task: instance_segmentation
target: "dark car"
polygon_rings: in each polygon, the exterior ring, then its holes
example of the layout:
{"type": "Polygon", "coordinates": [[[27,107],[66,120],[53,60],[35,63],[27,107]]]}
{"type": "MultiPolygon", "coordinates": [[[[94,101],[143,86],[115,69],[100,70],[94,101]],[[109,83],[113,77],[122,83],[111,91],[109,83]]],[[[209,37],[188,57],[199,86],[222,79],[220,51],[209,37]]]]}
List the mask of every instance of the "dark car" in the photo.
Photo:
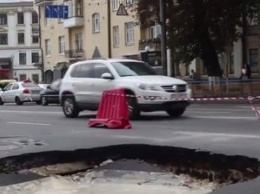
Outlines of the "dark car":
{"type": "Polygon", "coordinates": [[[57,80],[52,83],[48,86],[47,87],[47,88],[42,91],[41,92],[41,102],[42,106],[47,106],[49,104],[59,104],[59,93],[61,82],[60,78],[59,80],[57,80]]]}

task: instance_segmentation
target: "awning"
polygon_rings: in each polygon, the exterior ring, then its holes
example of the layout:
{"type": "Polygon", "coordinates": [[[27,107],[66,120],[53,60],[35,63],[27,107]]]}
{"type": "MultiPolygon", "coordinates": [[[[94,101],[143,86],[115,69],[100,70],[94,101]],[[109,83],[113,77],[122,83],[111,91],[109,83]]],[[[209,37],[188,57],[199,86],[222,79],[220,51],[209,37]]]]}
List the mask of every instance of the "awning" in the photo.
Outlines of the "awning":
{"type": "Polygon", "coordinates": [[[11,71],[8,69],[0,69],[0,73],[9,73],[11,71]]]}

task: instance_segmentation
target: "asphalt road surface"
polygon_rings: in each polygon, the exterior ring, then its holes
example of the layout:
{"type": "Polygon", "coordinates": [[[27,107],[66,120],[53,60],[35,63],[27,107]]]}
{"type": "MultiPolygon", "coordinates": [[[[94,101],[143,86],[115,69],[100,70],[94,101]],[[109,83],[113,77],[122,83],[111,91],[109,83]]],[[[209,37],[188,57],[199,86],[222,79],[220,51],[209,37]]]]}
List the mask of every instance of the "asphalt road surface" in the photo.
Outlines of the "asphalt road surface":
{"type": "Polygon", "coordinates": [[[260,121],[257,120],[249,105],[243,104],[223,104],[195,104],[189,107],[184,116],[178,119],[171,119],[163,112],[147,113],[142,116],[141,120],[132,122],[133,128],[129,130],[111,130],[100,128],[88,128],[88,119],[95,117],[95,112],[83,112],[78,119],[69,119],[64,117],[60,106],[50,106],[44,107],[33,104],[26,104],[22,106],[18,106],[11,104],[0,107],[0,138],[0,157],[29,152],[34,152],[52,150],[72,150],[80,148],[86,148],[116,144],[122,144],[127,143],[168,145],[202,149],[227,154],[237,154],[260,158],[260,153],[259,149],[260,143],[260,121]],[[29,142],[29,145],[11,144],[18,139],[22,139],[29,142]],[[44,146],[40,146],[34,145],[36,141],[44,146]]]}
{"type": "MultiPolygon", "coordinates": [[[[0,158],[25,153],[59,150],[72,150],[120,144],[142,144],[165,145],[188,148],[205,150],[217,153],[232,155],[242,155],[260,159],[260,121],[258,121],[250,106],[246,104],[202,104],[204,103],[190,106],[184,116],[178,119],[171,119],[163,112],[145,113],[139,121],[131,122],[133,128],[129,130],[112,130],[101,128],[88,128],[88,119],[95,117],[95,112],[85,112],[81,114],[79,118],[73,119],[65,118],[59,106],[50,106],[44,107],[33,104],[26,104],[22,106],[17,106],[13,104],[0,106],[0,158]]],[[[248,192],[251,193],[259,193],[259,178],[248,185],[235,185],[224,189],[222,193],[226,194],[241,191],[250,188],[257,192],[248,192]]]]}

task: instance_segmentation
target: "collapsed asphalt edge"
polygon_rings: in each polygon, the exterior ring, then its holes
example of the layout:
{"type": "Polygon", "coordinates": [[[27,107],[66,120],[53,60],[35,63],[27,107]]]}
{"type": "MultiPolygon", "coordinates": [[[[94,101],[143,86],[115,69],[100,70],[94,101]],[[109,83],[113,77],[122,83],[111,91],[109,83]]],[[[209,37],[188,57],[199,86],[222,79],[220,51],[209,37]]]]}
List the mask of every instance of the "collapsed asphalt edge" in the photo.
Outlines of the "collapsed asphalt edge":
{"type": "Polygon", "coordinates": [[[0,173],[12,173],[21,170],[57,164],[68,163],[79,161],[84,161],[91,167],[92,167],[108,159],[116,160],[125,159],[137,159],[162,166],[167,167],[167,170],[177,174],[188,174],[195,178],[204,179],[209,179],[216,182],[222,183],[227,181],[231,181],[231,183],[236,183],[254,179],[260,175],[259,161],[256,159],[243,156],[229,156],[222,154],[216,154],[205,151],[194,150],[190,149],[164,146],[143,145],[139,144],[137,145],[119,145],[71,151],[54,151],[28,154],[24,154],[19,156],[13,156],[1,159],[0,162],[0,173]]]}

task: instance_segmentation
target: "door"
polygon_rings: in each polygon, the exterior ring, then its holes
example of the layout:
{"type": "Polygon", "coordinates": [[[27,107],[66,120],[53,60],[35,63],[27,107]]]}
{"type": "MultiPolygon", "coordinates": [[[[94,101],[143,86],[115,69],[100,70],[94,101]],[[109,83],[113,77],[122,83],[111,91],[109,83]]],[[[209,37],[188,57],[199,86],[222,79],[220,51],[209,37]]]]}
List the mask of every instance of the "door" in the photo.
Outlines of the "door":
{"type": "Polygon", "coordinates": [[[11,83],[12,84],[8,84],[4,89],[3,93],[1,95],[3,102],[10,102],[11,98],[10,99],[10,94],[13,84],[11,83]]]}
{"type": "Polygon", "coordinates": [[[109,74],[113,75],[109,69],[105,64],[100,63],[96,63],[94,64],[93,73],[93,88],[92,86],[93,93],[95,97],[94,101],[95,103],[99,103],[101,99],[102,95],[105,90],[107,90],[115,88],[114,80],[105,79],[101,78],[102,74],[107,73],[111,73],[109,74]]]}
{"type": "Polygon", "coordinates": [[[19,89],[19,85],[16,83],[14,83],[12,88],[9,93],[10,98],[10,102],[14,102],[13,103],[15,102],[15,98],[17,94],[19,89]]]}
{"type": "Polygon", "coordinates": [[[72,84],[76,98],[78,103],[83,104],[92,104],[94,99],[93,92],[92,87],[93,89],[93,66],[95,66],[91,63],[84,63],[86,64],[82,64],[75,67],[75,70],[72,71],[73,82],[72,84]]]}
{"type": "Polygon", "coordinates": [[[54,81],[50,86],[50,89],[47,89],[46,93],[48,101],[49,102],[54,103],[58,103],[59,101],[59,92],[61,81],[62,80],[58,80],[54,81]]]}

